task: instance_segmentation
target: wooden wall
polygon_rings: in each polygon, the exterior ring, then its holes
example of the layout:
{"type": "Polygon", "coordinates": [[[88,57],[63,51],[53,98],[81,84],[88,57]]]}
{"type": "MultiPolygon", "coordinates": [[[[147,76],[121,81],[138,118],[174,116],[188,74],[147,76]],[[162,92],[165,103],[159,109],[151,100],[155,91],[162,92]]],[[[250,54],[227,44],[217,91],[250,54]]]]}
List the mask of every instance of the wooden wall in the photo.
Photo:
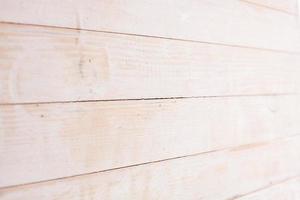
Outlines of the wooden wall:
{"type": "Polygon", "coordinates": [[[300,87],[300,25],[296,0],[91,0],[0,0],[0,200],[58,199],[73,200],[168,199],[193,200],[300,200],[300,98],[298,94],[300,87]]]}

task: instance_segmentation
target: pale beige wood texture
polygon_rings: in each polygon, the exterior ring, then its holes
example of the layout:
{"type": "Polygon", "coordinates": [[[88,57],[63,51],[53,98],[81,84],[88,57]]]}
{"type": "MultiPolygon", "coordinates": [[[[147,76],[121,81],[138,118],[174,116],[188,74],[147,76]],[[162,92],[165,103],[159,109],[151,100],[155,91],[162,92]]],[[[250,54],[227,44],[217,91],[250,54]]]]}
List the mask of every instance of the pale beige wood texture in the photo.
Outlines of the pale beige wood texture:
{"type": "Polygon", "coordinates": [[[259,191],[257,191],[243,197],[236,199],[239,200],[299,200],[300,198],[300,177],[296,178],[294,178],[290,180],[284,181],[282,183],[272,186],[272,184],[271,184],[264,189],[259,191]]]}
{"type": "Polygon", "coordinates": [[[300,127],[299,120],[300,108],[296,106],[300,99],[295,96],[239,97],[169,100],[152,100],[72,103],[43,104],[29,105],[0,106],[0,134],[1,142],[0,149],[1,171],[0,187],[64,177],[142,163],[209,151],[239,145],[285,137],[299,133],[300,127]]]}
{"type": "Polygon", "coordinates": [[[226,44],[247,46],[300,52],[300,47],[299,28],[296,16],[237,0],[204,0],[200,1],[190,0],[175,0],[171,1],[151,0],[117,0],[113,1],[109,0],[75,0],[71,1],[65,0],[1,0],[0,15],[0,21],[5,22],[32,24],[65,27],[103,31],[109,31],[153,36],[184,39],[226,44]]]}
{"type": "Polygon", "coordinates": [[[299,175],[300,171],[300,152],[299,150],[300,136],[278,141],[271,143],[262,143],[244,146],[227,150],[195,156],[155,163],[99,173],[36,184],[4,189],[0,190],[1,200],[30,200],[35,199],[52,200],[57,199],[72,200],[95,199],[108,199],[113,200],[126,199],[131,200],[150,199],[163,200],[167,199],[182,200],[232,200],[242,195],[287,178],[299,175]]]}
{"type": "Polygon", "coordinates": [[[259,5],[263,5],[271,8],[279,10],[292,14],[296,14],[298,13],[298,9],[297,4],[298,0],[242,0],[242,1],[251,3],[255,3],[259,5]]]}
{"type": "Polygon", "coordinates": [[[298,93],[300,84],[300,56],[283,53],[243,48],[153,38],[130,36],[63,29],[15,25],[0,24],[0,103],[48,102],[59,101],[66,101],[116,99],[137,99],[142,98],[202,96],[246,95],[261,94],[298,93]]]}

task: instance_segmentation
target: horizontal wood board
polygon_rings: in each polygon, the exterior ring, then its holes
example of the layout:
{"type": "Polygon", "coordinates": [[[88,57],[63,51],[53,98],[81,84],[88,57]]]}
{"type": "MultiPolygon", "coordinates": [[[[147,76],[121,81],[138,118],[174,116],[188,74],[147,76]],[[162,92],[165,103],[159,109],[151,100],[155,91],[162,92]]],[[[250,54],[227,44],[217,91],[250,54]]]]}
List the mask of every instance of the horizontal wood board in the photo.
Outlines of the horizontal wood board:
{"type": "Polygon", "coordinates": [[[172,199],[179,200],[183,199],[190,200],[198,199],[213,200],[231,200],[236,199],[245,194],[258,189],[263,188],[291,177],[299,175],[300,171],[300,152],[299,150],[300,136],[269,143],[255,144],[207,154],[166,161],[116,170],[41,183],[4,189],[0,189],[0,196],[2,200],[37,199],[51,200],[58,199],[70,200],[97,199],[109,199],[113,200],[124,199],[155,199],[159,200],[172,199]]]}
{"type": "Polygon", "coordinates": [[[0,106],[0,158],[1,162],[0,169],[1,174],[0,185],[2,187],[60,178],[143,163],[166,159],[226,148],[239,145],[271,140],[299,134],[300,126],[299,121],[300,107],[296,106],[299,101],[299,96],[268,96],[264,97],[239,97],[192,99],[123,101],[103,102],[69,103],[0,106]]]}
{"type": "Polygon", "coordinates": [[[205,0],[201,1],[189,0],[181,1],[183,0],[164,1],[158,0],[117,0],[113,1],[109,0],[75,0],[71,1],[51,0],[46,0],[42,1],[38,0],[1,0],[0,17],[0,22],[4,22],[30,24],[51,26],[66,27],[76,29],[83,29],[114,32],[180,39],[251,47],[272,49],[285,51],[300,52],[300,39],[298,21],[296,16],[242,1],[236,0],[205,0]]]}
{"type": "Polygon", "coordinates": [[[160,98],[202,96],[260,95],[298,93],[300,85],[300,55],[260,50],[172,40],[83,31],[16,25],[0,24],[0,104],[19,103],[67,101],[102,100],[123,99],[160,98]]]}

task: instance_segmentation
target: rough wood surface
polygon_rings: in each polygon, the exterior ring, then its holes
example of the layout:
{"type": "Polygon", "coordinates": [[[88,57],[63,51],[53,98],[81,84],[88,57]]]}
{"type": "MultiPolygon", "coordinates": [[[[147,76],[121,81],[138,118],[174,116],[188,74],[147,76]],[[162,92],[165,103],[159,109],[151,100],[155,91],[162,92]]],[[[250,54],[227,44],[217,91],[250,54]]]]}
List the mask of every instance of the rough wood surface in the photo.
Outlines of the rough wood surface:
{"type": "Polygon", "coordinates": [[[270,140],[288,136],[298,134],[300,129],[299,119],[300,107],[296,106],[299,101],[298,96],[271,96],[267,97],[238,97],[170,100],[151,100],[77,103],[68,103],[0,106],[0,158],[1,162],[0,169],[0,187],[65,177],[154,161],[220,149],[238,145],[270,140]]]}
{"type": "Polygon", "coordinates": [[[299,152],[300,136],[269,143],[263,143],[250,145],[212,153],[138,166],[116,170],[42,183],[11,188],[4,189],[0,190],[0,196],[2,200],[30,200],[34,199],[53,200],[57,199],[72,200],[97,199],[108,199],[113,200],[126,199],[131,200],[150,199],[163,200],[167,199],[182,200],[182,199],[189,200],[201,199],[210,200],[232,200],[250,192],[267,186],[275,182],[280,181],[300,174],[300,150],[299,152]]]}
{"type": "Polygon", "coordinates": [[[1,0],[0,15],[0,22],[7,22],[31,24],[44,25],[103,31],[108,31],[135,34],[162,37],[174,38],[226,44],[300,52],[300,41],[298,21],[296,16],[237,0],[206,0],[202,1],[188,0],[183,1],[181,0],[165,1],[157,0],[100,0],[74,0],[70,1],[64,0],[1,0]]]}
{"type": "Polygon", "coordinates": [[[15,25],[0,24],[0,103],[49,102],[60,101],[124,99],[158,98],[201,96],[217,96],[295,93],[299,92],[300,82],[300,56],[283,53],[243,48],[152,38],[62,29],[15,25]]]}

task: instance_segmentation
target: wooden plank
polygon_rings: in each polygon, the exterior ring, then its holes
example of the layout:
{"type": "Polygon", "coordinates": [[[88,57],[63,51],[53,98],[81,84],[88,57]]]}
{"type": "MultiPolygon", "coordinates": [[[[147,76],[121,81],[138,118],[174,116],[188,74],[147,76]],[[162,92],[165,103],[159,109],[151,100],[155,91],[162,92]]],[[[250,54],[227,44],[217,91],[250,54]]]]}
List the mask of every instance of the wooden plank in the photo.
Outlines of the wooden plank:
{"type": "Polygon", "coordinates": [[[209,200],[224,200],[235,199],[236,197],[267,185],[271,182],[279,181],[288,177],[294,176],[300,173],[300,154],[299,147],[300,141],[299,136],[272,143],[255,144],[223,151],[211,153],[199,156],[195,156],[172,160],[116,170],[53,181],[37,184],[8,188],[0,190],[1,200],[38,199],[50,200],[59,199],[69,200],[94,199],[126,199],[124,200],[151,199],[163,200],[168,199],[179,199],[194,200],[198,199],[209,200]]]}
{"type": "Polygon", "coordinates": [[[237,0],[207,0],[203,1],[187,0],[162,1],[160,0],[117,0],[113,1],[109,0],[88,0],[84,1],[80,0],[67,1],[55,0],[33,0],[29,1],[25,0],[1,0],[0,17],[0,22],[7,22],[31,24],[64,27],[102,31],[108,31],[162,37],[183,39],[217,43],[283,50],[300,52],[300,44],[299,27],[297,17],[285,13],[237,0]]]}
{"type": "Polygon", "coordinates": [[[171,40],[113,34],[40,27],[0,24],[0,103],[16,103],[41,102],[91,100],[124,99],[155,98],[198,96],[216,96],[266,94],[291,93],[299,93],[300,81],[300,56],[284,53],[265,51],[260,50],[171,40]]]}
{"type": "Polygon", "coordinates": [[[299,133],[300,126],[299,121],[300,107],[296,106],[299,101],[298,96],[271,96],[267,97],[239,97],[167,100],[151,100],[100,102],[44,104],[28,105],[0,106],[0,158],[1,162],[0,169],[1,174],[0,187],[8,186],[88,173],[131,165],[225,148],[238,145],[270,140],[276,138],[285,137],[299,133]]]}
{"type": "Polygon", "coordinates": [[[291,180],[285,181],[284,182],[277,185],[271,185],[265,189],[261,190],[258,191],[237,199],[238,200],[272,200],[276,199],[285,200],[299,200],[300,198],[300,189],[299,191],[300,185],[300,179],[299,177],[291,180]]]}
{"type": "Polygon", "coordinates": [[[282,11],[293,14],[297,14],[298,12],[298,4],[297,6],[298,0],[241,0],[243,1],[257,4],[265,6],[282,11]]]}

